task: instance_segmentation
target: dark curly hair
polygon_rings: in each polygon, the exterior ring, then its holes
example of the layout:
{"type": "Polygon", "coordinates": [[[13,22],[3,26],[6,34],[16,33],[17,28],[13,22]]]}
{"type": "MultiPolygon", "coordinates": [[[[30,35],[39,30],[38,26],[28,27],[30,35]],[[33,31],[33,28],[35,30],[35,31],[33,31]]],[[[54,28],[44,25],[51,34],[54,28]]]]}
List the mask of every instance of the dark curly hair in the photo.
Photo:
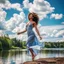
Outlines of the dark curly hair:
{"type": "Polygon", "coordinates": [[[32,15],[33,17],[33,21],[37,24],[38,24],[39,18],[37,14],[33,12],[28,14],[28,19],[30,20],[29,16],[32,15]]]}

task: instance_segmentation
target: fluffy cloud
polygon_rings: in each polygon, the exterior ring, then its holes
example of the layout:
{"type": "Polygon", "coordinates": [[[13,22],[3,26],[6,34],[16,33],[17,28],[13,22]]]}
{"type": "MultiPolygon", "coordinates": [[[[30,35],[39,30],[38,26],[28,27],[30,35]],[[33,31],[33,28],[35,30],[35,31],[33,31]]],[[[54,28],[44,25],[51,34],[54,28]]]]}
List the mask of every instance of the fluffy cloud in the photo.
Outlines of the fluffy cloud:
{"type": "Polygon", "coordinates": [[[16,26],[19,26],[19,24],[25,21],[25,15],[22,11],[20,14],[13,14],[13,17],[9,18],[11,19],[6,22],[6,26],[7,30],[12,30],[16,28],[16,26]]]}
{"type": "Polygon", "coordinates": [[[63,14],[51,14],[51,17],[49,18],[61,19],[63,16],[63,14]]]}
{"type": "Polygon", "coordinates": [[[12,25],[16,26],[14,25],[15,23],[13,22],[16,21],[18,22],[16,24],[17,24],[23,21],[25,16],[22,9],[20,4],[18,3],[11,4],[8,0],[0,0],[0,30],[1,30],[7,27],[11,29],[14,27],[12,25]],[[14,14],[13,17],[12,17],[6,22],[5,23],[6,20],[5,19],[7,14],[8,13],[4,11],[3,8],[8,9],[12,9],[10,8],[15,9],[22,12],[18,15],[19,14],[14,14]],[[20,20],[18,21],[16,20],[20,20]],[[22,20],[21,21],[21,19],[22,19],[22,20]]]}
{"type": "Polygon", "coordinates": [[[12,32],[15,32],[13,33],[23,31],[26,27],[26,23],[23,22],[18,25],[20,26],[18,26],[15,28],[14,28],[12,32]]]}
{"type": "Polygon", "coordinates": [[[5,22],[6,14],[7,14],[4,10],[0,9],[0,30],[4,30],[5,28],[5,22]]]}
{"type": "Polygon", "coordinates": [[[44,29],[49,32],[47,29],[51,30],[55,30],[64,29],[64,25],[55,25],[51,26],[43,26],[39,29],[44,29]]]}
{"type": "Polygon", "coordinates": [[[29,8],[30,6],[29,0],[24,0],[23,2],[24,8],[29,8]]]}
{"type": "Polygon", "coordinates": [[[21,5],[18,3],[11,4],[8,0],[6,0],[4,4],[2,3],[0,3],[0,8],[11,9],[11,8],[14,9],[19,10],[17,11],[22,11],[21,5]]]}
{"type": "Polygon", "coordinates": [[[0,22],[5,21],[6,15],[7,14],[4,10],[0,9],[0,22]]]}
{"type": "Polygon", "coordinates": [[[22,9],[20,4],[18,3],[11,4],[8,0],[0,0],[0,30],[4,29],[5,28],[8,30],[14,29],[15,27],[25,20],[25,16],[22,9]],[[14,17],[12,17],[7,21],[5,20],[7,12],[4,11],[3,8],[8,9],[12,9],[10,8],[15,9],[21,12],[19,13],[21,14],[18,14],[14,13],[13,16],[14,17]],[[6,22],[5,23],[5,21],[6,21],[6,22]]]}
{"type": "Polygon", "coordinates": [[[6,29],[5,26],[5,22],[0,22],[0,30],[5,30],[6,29]]]}
{"type": "Polygon", "coordinates": [[[47,13],[48,14],[54,11],[54,7],[51,7],[50,3],[44,0],[34,0],[33,3],[29,3],[29,1],[28,0],[24,0],[23,5],[24,3],[24,7],[29,9],[29,12],[34,12],[38,14],[40,18],[40,20],[47,17],[47,13]],[[27,5],[27,6],[26,7],[26,5],[27,5]]]}
{"type": "Polygon", "coordinates": [[[64,22],[60,23],[63,24],[64,24],[64,22]]]}
{"type": "MultiPolygon", "coordinates": [[[[56,25],[54,26],[40,26],[39,29],[40,32],[42,37],[43,36],[45,38],[56,37],[57,33],[63,29],[64,29],[64,25],[56,25]]],[[[58,37],[60,37],[59,35],[58,37]]]]}
{"type": "Polygon", "coordinates": [[[63,37],[64,35],[64,30],[61,30],[57,33],[56,33],[55,37],[63,37]]]}

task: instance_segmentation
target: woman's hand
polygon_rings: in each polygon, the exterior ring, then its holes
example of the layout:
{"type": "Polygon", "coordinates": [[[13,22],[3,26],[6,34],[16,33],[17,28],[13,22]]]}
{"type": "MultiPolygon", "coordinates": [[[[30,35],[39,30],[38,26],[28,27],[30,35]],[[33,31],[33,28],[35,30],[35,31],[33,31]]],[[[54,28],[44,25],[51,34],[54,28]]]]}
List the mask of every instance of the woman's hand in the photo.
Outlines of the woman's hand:
{"type": "Polygon", "coordinates": [[[40,37],[39,37],[41,41],[42,39],[41,35],[40,37]]]}
{"type": "Polygon", "coordinates": [[[22,33],[20,33],[20,32],[16,34],[18,35],[22,33]]]}

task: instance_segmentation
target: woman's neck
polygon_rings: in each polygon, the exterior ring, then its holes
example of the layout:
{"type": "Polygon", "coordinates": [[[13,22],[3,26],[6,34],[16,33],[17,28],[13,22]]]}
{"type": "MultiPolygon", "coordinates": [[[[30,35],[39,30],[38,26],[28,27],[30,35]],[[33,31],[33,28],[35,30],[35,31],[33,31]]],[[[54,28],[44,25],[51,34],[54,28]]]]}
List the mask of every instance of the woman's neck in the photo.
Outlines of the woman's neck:
{"type": "Polygon", "coordinates": [[[34,20],[30,19],[31,22],[34,20]]]}

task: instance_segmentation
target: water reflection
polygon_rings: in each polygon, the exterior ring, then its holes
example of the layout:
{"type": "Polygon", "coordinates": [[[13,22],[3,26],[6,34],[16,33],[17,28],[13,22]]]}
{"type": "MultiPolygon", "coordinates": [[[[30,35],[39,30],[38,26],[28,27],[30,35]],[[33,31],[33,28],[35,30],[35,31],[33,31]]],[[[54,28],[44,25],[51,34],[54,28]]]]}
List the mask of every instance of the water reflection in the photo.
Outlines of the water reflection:
{"type": "MultiPolygon", "coordinates": [[[[22,63],[26,61],[31,61],[31,56],[28,56],[26,51],[22,52],[21,50],[11,50],[7,51],[0,51],[0,64],[18,64],[22,63]]],[[[38,55],[37,55],[35,59],[41,58],[45,58],[58,57],[64,57],[64,51],[49,51],[43,50],[45,51],[41,50],[38,55]]]]}

